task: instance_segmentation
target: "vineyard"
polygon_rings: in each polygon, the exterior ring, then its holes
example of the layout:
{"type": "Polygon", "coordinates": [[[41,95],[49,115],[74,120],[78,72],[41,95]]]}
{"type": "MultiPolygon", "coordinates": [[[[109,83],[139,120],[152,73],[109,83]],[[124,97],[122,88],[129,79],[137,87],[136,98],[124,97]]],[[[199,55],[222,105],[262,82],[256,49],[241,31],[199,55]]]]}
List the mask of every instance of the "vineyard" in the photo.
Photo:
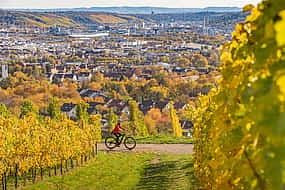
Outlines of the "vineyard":
{"type": "Polygon", "coordinates": [[[285,133],[285,0],[265,0],[255,8],[251,5],[244,7],[244,12],[252,11],[245,22],[237,25],[231,42],[223,47],[222,62],[222,78],[217,88],[212,90],[209,95],[200,98],[200,106],[196,111],[196,119],[194,136],[195,146],[195,174],[201,185],[201,189],[284,189],[285,145],[284,137],[285,133]]]}
{"type": "Polygon", "coordinates": [[[50,176],[52,171],[52,173],[57,174],[57,169],[59,169],[58,173],[63,174],[63,167],[68,166],[73,167],[85,161],[95,154],[95,145],[101,138],[101,115],[91,116],[86,120],[82,119],[77,122],[72,121],[62,115],[59,117],[53,119],[49,117],[43,118],[36,114],[31,112],[20,118],[20,119],[13,115],[4,113],[2,108],[1,110],[0,119],[0,172],[2,180],[2,189],[4,190],[8,189],[7,181],[12,180],[14,181],[15,188],[19,187],[19,181],[20,177],[22,180],[20,185],[26,185],[28,178],[34,183],[37,178],[37,170],[41,178],[43,177],[43,171],[48,171],[50,176]],[[32,178],[26,175],[32,175],[32,178]]]}
{"type": "MultiPolygon", "coordinates": [[[[208,90],[198,99],[199,105],[196,110],[186,110],[182,116],[188,119],[193,119],[194,132],[192,141],[195,145],[193,159],[195,180],[192,174],[192,160],[188,160],[189,155],[178,156],[174,155],[145,154],[103,153],[104,157],[99,158],[96,163],[92,163],[75,174],[85,172],[86,178],[90,178],[89,171],[94,173],[90,188],[114,185],[125,187],[124,183],[120,184],[120,180],[129,176],[131,180],[125,183],[138,189],[153,188],[177,189],[181,185],[188,190],[192,182],[195,189],[216,190],[240,189],[247,190],[280,190],[285,188],[285,31],[285,0],[265,0],[256,7],[249,5],[244,7],[245,16],[251,12],[244,22],[237,25],[231,41],[223,46],[222,53],[221,77],[218,85],[207,94],[208,90]],[[114,182],[109,183],[110,179],[114,182]]],[[[24,102],[19,115],[10,113],[4,104],[0,104],[0,175],[2,190],[12,189],[22,187],[35,182],[46,174],[50,176],[60,174],[83,163],[95,155],[97,143],[101,141],[101,115],[89,116],[87,112],[87,105],[81,102],[77,106],[76,115],[77,121],[73,121],[62,115],[55,99],[46,107],[48,117],[41,116],[33,107],[31,102],[24,102]]],[[[192,95],[202,91],[207,76],[202,77],[201,81],[194,89],[192,84],[168,79],[168,73],[153,74],[156,79],[140,84],[128,79],[123,83],[105,80],[103,75],[92,82],[95,89],[102,86],[112,93],[114,97],[155,99],[159,100],[172,96],[176,98],[178,102],[182,102],[190,91],[183,91],[192,88],[192,95]],[[160,83],[168,84],[163,87],[160,83]]],[[[153,109],[144,117],[136,101],[129,101],[129,116],[123,125],[131,126],[134,134],[140,135],[138,142],[143,143],[156,142],[160,143],[181,141],[185,143],[186,139],[178,138],[182,133],[180,121],[172,102],[170,102],[169,114],[158,109],[153,109]],[[151,137],[149,135],[156,135],[162,129],[169,132],[164,123],[168,123],[176,138],[159,136],[151,137]]],[[[47,26],[54,23],[69,26],[80,21],[73,19],[71,13],[65,13],[61,16],[56,14],[44,16],[49,13],[39,13],[21,14],[14,12],[5,12],[7,23],[13,22],[13,17],[21,17],[23,21],[19,24],[28,23],[38,26],[47,26]],[[52,17],[59,19],[54,22],[46,17],[52,17]],[[30,19],[39,20],[39,16],[44,20],[36,21],[30,19]]],[[[114,14],[102,15],[87,13],[81,13],[80,17],[87,23],[124,23],[137,18],[114,14]]],[[[35,99],[34,94],[40,93],[45,97],[48,91],[39,90],[36,92],[29,83],[29,88],[18,88],[15,94],[9,84],[3,93],[9,101],[18,94],[27,94],[35,99]],[[27,89],[32,89],[30,93],[27,89]]],[[[117,122],[118,117],[111,108],[108,114],[108,122],[112,125],[117,122]]],[[[51,186],[58,189],[55,182],[59,181],[68,187],[73,185],[63,178],[55,178],[51,186]]],[[[192,57],[187,60],[179,58],[183,65],[192,65],[191,61],[198,63],[192,57]]],[[[69,89],[66,97],[74,98],[73,92],[79,97],[78,93],[69,89]]],[[[205,60],[202,64],[193,66],[207,66],[209,61],[205,60]]],[[[61,94],[60,88],[50,88],[55,90],[50,90],[61,94]]],[[[42,98],[44,106],[49,98],[42,98]]],[[[69,173],[69,179],[73,180],[74,174],[69,173]]],[[[81,185],[78,181],[75,189],[81,185]]],[[[217,78],[214,74],[211,78],[217,78]]],[[[49,182],[43,182],[40,186],[49,182]]]]}
{"type": "Polygon", "coordinates": [[[34,12],[29,12],[7,11],[0,11],[1,23],[6,24],[26,25],[33,26],[48,27],[56,25],[65,27],[80,26],[84,26],[88,24],[107,23],[126,23],[130,21],[140,20],[135,17],[131,16],[112,13],[105,13],[83,12],[44,12],[40,13],[34,12]]]}

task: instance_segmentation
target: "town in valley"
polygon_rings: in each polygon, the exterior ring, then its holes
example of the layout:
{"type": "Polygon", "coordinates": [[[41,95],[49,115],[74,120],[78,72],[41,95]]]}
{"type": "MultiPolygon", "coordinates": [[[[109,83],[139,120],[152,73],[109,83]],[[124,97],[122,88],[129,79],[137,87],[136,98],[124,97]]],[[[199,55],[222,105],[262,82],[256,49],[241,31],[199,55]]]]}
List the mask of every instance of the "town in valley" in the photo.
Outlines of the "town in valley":
{"type": "Polygon", "coordinates": [[[4,103],[13,113],[20,115],[19,106],[26,100],[31,101],[42,117],[49,116],[48,105],[52,97],[56,97],[60,103],[61,111],[73,120],[77,119],[76,110],[80,101],[86,103],[88,115],[102,114],[102,132],[109,133],[112,121],[120,119],[127,124],[131,109],[136,106],[140,114],[151,134],[166,134],[171,133],[171,117],[169,113],[170,109],[174,109],[178,116],[184,136],[191,136],[192,124],[190,112],[197,106],[198,96],[207,94],[217,83],[220,77],[220,62],[219,58],[222,45],[230,40],[236,24],[244,20],[246,15],[240,12],[221,12],[207,11],[203,12],[157,13],[153,10],[148,13],[130,14],[104,12],[80,11],[60,11],[40,12],[0,10],[0,59],[1,63],[0,102],[4,103]]]}

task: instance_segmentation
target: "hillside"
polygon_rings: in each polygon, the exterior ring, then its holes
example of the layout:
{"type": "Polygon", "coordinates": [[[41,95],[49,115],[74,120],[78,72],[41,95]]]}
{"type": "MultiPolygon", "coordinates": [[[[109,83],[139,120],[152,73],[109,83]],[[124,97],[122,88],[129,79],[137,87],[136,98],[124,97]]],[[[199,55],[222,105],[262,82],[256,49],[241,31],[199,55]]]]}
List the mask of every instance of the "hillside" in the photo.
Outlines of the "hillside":
{"type": "Polygon", "coordinates": [[[83,26],[88,24],[109,23],[124,23],[136,21],[146,21],[159,22],[163,21],[167,22],[176,21],[203,21],[205,17],[211,17],[210,23],[213,25],[217,25],[222,24],[229,25],[239,23],[243,21],[248,14],[243,14],[239,12],[225,12],[221,13],[215,12],[207,12],[185,13],[186,14],[179,13],[175,13],[155,14],[155,16],[150,14],[130,14],[126,15],[124,14],[101,12],[73,11],[51,12],[31,12],[9,11],[0,11],[0,23],[9,24],[18,24],[23,25],[42,26],[47,27],[55,25],[66,26],[64,27],[75,26],[83,26]]]}
{"type": "Polygon", "coordinates": [[[70,12],[72,11],[64,12],[30,12],[8,11],[0,11],[0,23],[9,24],[25,25],[40,26],[46,27],[55,25],[59,25],[68,27],[70,26],[90,24],[107,23],[124,23],[139,20],[135,17],[126,15],[112,13],[96,12],[70,12]]]}
{"type": "Polygon", "coordinates": [[[181,21],[202,21],[202,23],[206,17],[208,21],[211,25],[217,25],[221,24],[230,25],[239,23],[245,20],[245,19],[248,14],[249,13],[233,12],[226,12],[228,11],[222,12],[216,12],[212,11],[214,12],[203,12],[187,13],[181,14],[183,13],[160,14],[155,14],[155,16],[148,14],[139,14],[131,15],[144,20],[150,20],[158,22],[162,21],[166,22],[181,21]]]}

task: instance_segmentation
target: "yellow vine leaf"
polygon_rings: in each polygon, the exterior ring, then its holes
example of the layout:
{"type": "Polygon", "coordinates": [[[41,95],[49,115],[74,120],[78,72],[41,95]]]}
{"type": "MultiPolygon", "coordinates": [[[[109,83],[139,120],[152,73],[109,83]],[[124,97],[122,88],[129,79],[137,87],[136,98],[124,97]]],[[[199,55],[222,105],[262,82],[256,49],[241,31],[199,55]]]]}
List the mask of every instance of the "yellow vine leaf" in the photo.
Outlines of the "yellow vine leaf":
{"type": "Polygon", "coordinates": [[[262,14],[261,13],[257,8],[253,8],[255,9],[252,9],[252,14],[248,16],[246,20],[250,22],[252,22],[256,20],[258,18],[260,18],[258,17],[262,14]]]}
{"type": "Polygon", "coordinates": [[[282,75],[282,76],[278,78],[276,82],[280,90],[280,91],[284,97],[285,95],[285,75],[282,75]]]}
{"type": "Polygon", "coordinates": [[[254,5],[250,4],[249,4],[243,7],[243,13],[245,13],[251,11],[254,7],[254,5]]]}
{"type": "Polygon", "coordinates": [[[238,182],[242,179],[240,177],[236,178],[233,182],[233,184],[238,184],[238,182]]]}
{"type": "Polygon", "coordinates": [[[285,10],[284,10],[280,12],[279,15],[282,19],[282,20],[276,22],[274,27],[276,32],[276,39],[278,46],[282,46],[285,45],[285,10]]]}

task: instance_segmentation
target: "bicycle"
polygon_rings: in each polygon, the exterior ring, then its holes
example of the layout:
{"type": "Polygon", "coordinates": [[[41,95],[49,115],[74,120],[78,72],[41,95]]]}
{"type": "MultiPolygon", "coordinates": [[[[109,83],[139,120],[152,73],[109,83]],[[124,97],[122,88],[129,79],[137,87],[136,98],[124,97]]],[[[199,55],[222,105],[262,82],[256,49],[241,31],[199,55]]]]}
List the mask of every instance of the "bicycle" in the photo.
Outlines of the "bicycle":
{"type": "Polygon", "coordinates": [[[111,150],[115,148],[116,147],[117,147],[122,144],[123,141],[124,146],[129,150],[131,150],[135,148],[136,146],[136,141],[133,137],[127,136],[125,135],[127,134],[124,134],[120,137],[119,142],[117,142],[115,137],[111,136],[106,138],[105,141],[105,146],[109,149],[111,150]]]}

